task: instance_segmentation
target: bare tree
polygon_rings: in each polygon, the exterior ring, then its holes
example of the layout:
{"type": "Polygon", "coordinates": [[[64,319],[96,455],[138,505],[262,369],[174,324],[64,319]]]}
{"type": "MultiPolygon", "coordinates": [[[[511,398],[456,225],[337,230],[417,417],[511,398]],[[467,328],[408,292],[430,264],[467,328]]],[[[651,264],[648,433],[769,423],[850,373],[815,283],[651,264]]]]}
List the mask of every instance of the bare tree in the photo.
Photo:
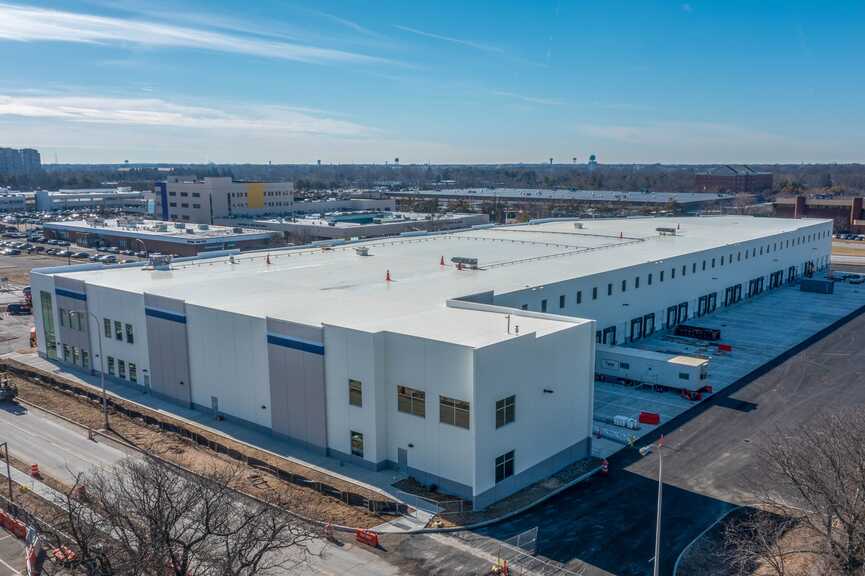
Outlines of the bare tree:
{"type": "Polygon", "coordinates": [[[738,576],[748,576],[758,570],[768,571],[774,576],[795,576],[801,574],[799,570],[800,564],[795,561],[805,556],[813,560],[812,549],[793,546],[784,538],[799,527],[799,519],[783,514],[774,514],[765,510],[753,509],[747,511],[726,523],[724,529],[725,555],[730,571],[738,576]]]}
{"type": "Polygon", "coordinates": [[[192,475],[149,458],[123,460],[112,468],[96,471],[83,478],[67,496],[67,510],[58,527],[69,534],[78,548],[82,564],[89,574],[144,576],[245,576],[270,574],[295,567],[308,561],[316,534],[312,526],[276,507],[239,494],[231,487],[239,480],[242,468],[230,464],[201,476],[192,475]],[[78,486],[84,486],[86,490],[82,495],[78,486]]]}
{"type": "MultiPolygon", "coordinates": [[[[740,554],[738,562],[744,566],[750,557],[759,556],[765,563],[770,556],[776,558],[775,563],[782,570],[792,554],[809,554],[821,575],[865,576],[865,414],[860,407],[835,414],[822,416],[807,425],[776,431],[760,454],[765,466],[765,473],[757,485],[757,507],[769,514],[765,518],[758,514],[740,528],[738,538],[734,531],[728,533],[731,550],[740,554]],[[793,545],[796,551],[780,546],[780,537],[794,527],[803,535],[793,545]]],[[[790,573],[774,569],[779,576],[790,573]]]]}

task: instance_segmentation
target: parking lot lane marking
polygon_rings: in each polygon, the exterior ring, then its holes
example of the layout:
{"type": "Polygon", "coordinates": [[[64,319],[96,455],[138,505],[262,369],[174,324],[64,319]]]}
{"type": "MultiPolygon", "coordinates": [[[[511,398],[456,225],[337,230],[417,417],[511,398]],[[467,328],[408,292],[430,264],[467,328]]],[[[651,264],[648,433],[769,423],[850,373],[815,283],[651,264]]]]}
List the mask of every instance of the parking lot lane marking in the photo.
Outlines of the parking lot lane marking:
{"type": "Polygon", "coordinates": [[[19,575],[21,574],[21,572],[17,570],[6,562],[1,558],[0,559],[0,563],[4,566],[14,574],[19,575]]]}

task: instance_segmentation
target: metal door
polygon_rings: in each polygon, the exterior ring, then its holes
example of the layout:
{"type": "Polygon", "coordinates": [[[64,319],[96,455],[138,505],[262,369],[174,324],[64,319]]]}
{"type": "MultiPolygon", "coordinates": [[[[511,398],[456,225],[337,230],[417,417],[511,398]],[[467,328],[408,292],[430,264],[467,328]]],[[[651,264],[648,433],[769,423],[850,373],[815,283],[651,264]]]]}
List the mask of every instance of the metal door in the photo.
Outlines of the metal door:
{"type": "Polygon", "coordinates": [[[219,412],[218,399],[216,396],[212,396],[211,399],[212,409],[214,413],[218,413],[219,412]]]}
{"type": "Polygon", "coordinates": [[[407,467],[407,450],[403,448],[398,448],[398,468],[401,474],[408,474],[407,467]]]}

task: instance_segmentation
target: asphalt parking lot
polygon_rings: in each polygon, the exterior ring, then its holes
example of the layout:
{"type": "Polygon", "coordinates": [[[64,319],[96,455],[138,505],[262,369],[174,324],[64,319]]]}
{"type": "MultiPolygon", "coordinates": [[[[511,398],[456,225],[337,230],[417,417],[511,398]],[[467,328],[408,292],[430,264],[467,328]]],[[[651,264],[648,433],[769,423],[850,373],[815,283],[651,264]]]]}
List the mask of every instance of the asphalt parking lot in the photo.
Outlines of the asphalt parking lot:
{"type": "MultiPolygon", "coordinates": [[[[860,313],[816,340],[806,341],[781,361],[769,366],[762,374],[748,376],[654,431],[639,443],[643,445],[664,432],[667,446],[664,458],[664,513],[661,554],[662,574],[670,574],[677,555],[698,534],[734,505],[747,503],[762,469],[757,453],[762,441],[781,426],[806,426],[819,420],[824,412],[865,404],[865,345],[865,316],[860,313]]],[[[501,540],[536,526],[540,527],[538,553],[572,568],[585,561],[587,576],[609,573],[625,576],[650,574],[653,551],[658,459],[656,453],[642,459],[634,449],[625,449],[610,458],[610,476],[595,478],[506,523],[480,531],[501,540]]],[[[765,331],[765,339],[784,327],[762,325],[754,321],[752,332],[765,331]]]]}

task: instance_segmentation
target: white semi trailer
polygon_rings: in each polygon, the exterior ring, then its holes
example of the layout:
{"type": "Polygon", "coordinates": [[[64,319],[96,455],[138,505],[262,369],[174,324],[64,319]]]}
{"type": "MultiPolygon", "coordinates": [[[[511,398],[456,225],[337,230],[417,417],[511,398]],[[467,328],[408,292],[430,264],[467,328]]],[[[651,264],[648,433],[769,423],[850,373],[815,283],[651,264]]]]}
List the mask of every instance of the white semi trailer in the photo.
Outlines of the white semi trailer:
{"type": "Polygon", "coordinates": [[[707,384],[709,360],[705,358],[658,352],[620,346],[596,345],[596,373],[604,379],[641,383],[651,385],[661,385],[671,388],[687,390],[693,392],[703,389],[707,384]]]}

